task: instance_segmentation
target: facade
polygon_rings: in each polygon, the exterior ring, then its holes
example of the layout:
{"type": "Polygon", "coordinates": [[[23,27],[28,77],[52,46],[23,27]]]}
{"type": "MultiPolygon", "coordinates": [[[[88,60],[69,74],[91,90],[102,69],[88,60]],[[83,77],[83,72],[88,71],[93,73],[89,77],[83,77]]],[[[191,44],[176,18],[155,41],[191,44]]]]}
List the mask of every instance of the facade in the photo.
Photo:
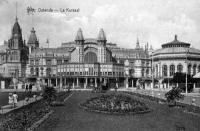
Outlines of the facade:
{"type": "Polygon", "coordinates": [[[61,47],[55,48],[40,48],[36,47],[29,55],[29,61],[27,65],[26,71],[27,77],[30,81],[38,83],[45,85],[52,85],[58,87],[67,87],[69,86],[73,88],[87,88],[96,87],[103,83],[104,84],[109,83],[111,87],[136,87],[138,80],[145,80],[150,78],[150,71],[151,67],[150,60],[148,56],[149,52],[147,48],[140,48],[139,41],[138,39],[135,49],[129,49],[119,48],[116,44],[108,43],[106,37],[105,33],[102,28],[99,32],[97,39],[84,39],[82,30],[79,29],[75,38],[75,41],[61,44],[61,47]]]}
{"type": "MultiPolygon", "coordinates": [[[[4,45],[1,46],[0,55],[0,69],[1,79],[3,79],[7,81],[6,85],[7,87],[10,83],[11,81],[11,78],[15,77],[20,78],[24,78],[25,76],[26,64],[28,61],[28,49],[26,45],[25,46],[25,42],[22,37],[22,30],[18,22],[18,21],[17,17],[11,32],[11,36],[9,40],[4,42],[4,45]]],[[[1,85],[5,85],[5,83],[1,83],[1,85]]]]}
{"type": "MultiPolygon", "coordinates": [[[[200,50],[190,47],[190,43],[188,43],[182,42],[177,39],[177,35],[175,35],[175,37],[173,41],[162,45],[162,48],[154,51],[151,56],[151,58],[153,62],[153,70],[154,78],[156,78],[159,82],[158,81],[158,86],[161,88],[170,88],[175,84],[170,82],[176,72],[183,73],[193,76],[200,72],[200,50]]],[[[195,83],[187,83],[189,84],[193,84],[194,87],[195,85],[195,83]]],[[[181,83],[184,84],[186,83],[181,83]]]]}

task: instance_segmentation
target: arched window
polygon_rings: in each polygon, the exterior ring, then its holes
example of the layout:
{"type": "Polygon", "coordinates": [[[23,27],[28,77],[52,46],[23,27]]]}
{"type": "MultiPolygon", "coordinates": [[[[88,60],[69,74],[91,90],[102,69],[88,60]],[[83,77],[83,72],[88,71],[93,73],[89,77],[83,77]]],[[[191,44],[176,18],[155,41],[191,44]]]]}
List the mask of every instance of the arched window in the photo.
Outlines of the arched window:
{"type": "Polygon", "coordinates": [[[175,72],[175,66],[174,65],[170,65],[170,76],[173,76],[175,72]]]}
{"type": "Polygon", "coordinates": [[[180,73],[183,71],[183,67],[182,64],[179,64],[177,67],[177,72],[180,73]]]}
{"type": "Polygon", "coordinates": [[[96,53],[92,52],[89,52],[85,54],[84,61],[86,63],[93,63],[97,62],[97,57],[96,53]]]}
{"type": "Polygon", "coordinates": [[[191,75],[191,70],[192,66],[190,65],[188,65],[188,74],[191,75]]]}
{"type": "Polygon", "coordinates": [[[46,76],[50,76],[51,72],[51,68],[47,68],[46,71],[46,76]]]}
{"type": "Polygon", "coordinates": [[[36,70],[36,76],[39,76],[39,68],[34,69],[36,70]]]}
{"type": "Polygon", "coordinates": [[[200,64],[198,67],[198,72],[200,72],[200,64]]]}
{"type": "Polygon", "coordinates": [[[197,74],[196,73],[196,69],[197,65],[195,65],[197,64],[193,65],[193,75],[197,74]]]}
{"type": "Polygon", "coordinates": [[[34,73],[34,69],[33,66],[30,70],[31,75],[35,74],[34,73]]]}
{"type": "Polygon", "coordinates": [[[130,69],[129,72],[130,76],[134,76],[134,69],[130,69]]]}
{"type": "Polygon", "coordinates": [[[163,65],[162,69],[163,73],[164,78],[166,75],[167,77],[167,65],[163,65]]]}
{"type": "Polygon", "coordinates": [[[156,65],[156,72],[155,70],[156,74],[156,77],[158,77],[158,65],[156,65]]]}
{"type": "Polygon", "coordinates": [[[146,69],[146,75],[148,78],[149,74],[149,69],[146,69]]]}
{"type": "Polygon", "coordinates": [[[143,67],[142,72],[142,77],[144,77],[144,72],[145,72],[143,67]]]}

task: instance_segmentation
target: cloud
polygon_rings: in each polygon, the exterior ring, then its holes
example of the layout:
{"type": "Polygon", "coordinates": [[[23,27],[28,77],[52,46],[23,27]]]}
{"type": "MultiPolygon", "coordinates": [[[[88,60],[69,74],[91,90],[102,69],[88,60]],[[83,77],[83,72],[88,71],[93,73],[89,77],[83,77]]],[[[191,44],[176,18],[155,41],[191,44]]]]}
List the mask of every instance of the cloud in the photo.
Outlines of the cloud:
{"type": "MultiPolygon", "coordinates": [[[[46,39],[49,38],[51,47],[56,46],[60,46],[61,42],[66,42],[74,40],[78,28],[81,27],[85,38],[96,38],[100,28],[104,28],[108,41],[111,42],[116,43],[120,46],[128,48],[134,48],[136,44],[136,38],[139,37],[141,44],[147,43],[152,44],[154,48],[160,48],[162,44],[173,40],[174,35],[177,34],[180,41],[190,42],[195,48],[200,48],[199,42],[200,28],[200,1],[198,0],[189,1],[185,0],[153,0],[123,0],[125,1],[118,0],[112,1],[114,0],[85,0],[87,1],[78,0],[74,1],[70,0],[61,0],[58,2],[55,0],[21,0],[18,4],[20,8],[18,12],[19,21],[23,31],[23,35],[25,39],[28,39],[30,33],[30,29],[34,26],[36,30],[37,35],[40,39],[41,46],[45,46],[46,39]],[[35,8],[54,8],[58,9],[63,8],[80,8],[80,12],[76,13],[36,13],[33,17],[26,14],[26,8],[30,5],[35,8]]],[[[15,14],[15,10],[9,10],[15,8],[15,2],[6,2],[0,1],[0,17],[4,19],[0,19],[0,42],[3,43],[3,41],[9,39],[11,27],[14,23],[15,14]]]]}

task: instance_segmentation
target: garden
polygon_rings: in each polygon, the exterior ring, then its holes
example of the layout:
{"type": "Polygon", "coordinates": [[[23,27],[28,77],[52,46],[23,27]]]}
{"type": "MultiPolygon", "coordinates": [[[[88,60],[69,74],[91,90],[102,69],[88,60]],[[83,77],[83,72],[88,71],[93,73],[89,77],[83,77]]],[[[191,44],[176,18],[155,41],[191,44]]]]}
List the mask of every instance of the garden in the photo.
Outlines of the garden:
{"type": "Polygon", "coordinates": [[[146,113],[151,111],[144,103],[127,95],[123,94],[117,94],[113,93],[111,94],[104,94],[97,97],[91,98],[80,104],[80,107],[86,110],[103,113],[116,114],[133,114],[142,113],[146,113]]]}
{"type": "Polygon", "coordinates": [[[72,92],[56,92],[54,88],[48,87],[47,86],[42,94],[43,98],[37,101],[32,103],[16,109],[12,111],[7,113],[0,116],[0,130],[4,131],[11,130],[21,131],[25,130],[29,128],[36,122],[42,118],[47,114],[52,111],[53,111],[54,106],[64,106],[64,99],[72,92]]]}

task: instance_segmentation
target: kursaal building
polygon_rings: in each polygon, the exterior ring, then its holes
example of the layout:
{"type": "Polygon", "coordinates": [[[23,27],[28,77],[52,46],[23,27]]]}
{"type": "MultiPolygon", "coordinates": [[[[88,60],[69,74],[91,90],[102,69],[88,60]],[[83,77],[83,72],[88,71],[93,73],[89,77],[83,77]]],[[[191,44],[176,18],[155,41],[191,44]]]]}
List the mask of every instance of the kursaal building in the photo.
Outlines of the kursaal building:
{"type": "Polygon", "coordinates": [[[62,43],[61,47],[53,48],[41,48],[34,28],[31,29],[31,32],[27,42],[23,40],[20,26],[17,19],[12,29],[11,38],[1,46],[0,57],[1,88],[23,88],[23,82],[29,82],[34,83],[34,87],[39,88],[45,85],[61,88],[65,88],[70,87],[75,89],[80,88],[84,89],[97,87],[102,84],[107,85],[112,88],[128,88],[130,87],[148,89],[152,88],[152,80],[159,85],[159,88],[169,88],[173,85],[162,82],[166,82],[165,78],[171,78],[175,72],[182,70],[184,73],[185,67],[184,62],[186,54],[191,60],[195,60],[191,64],[187,66],[189,71],[195,73],[200,72],[200,51],[194,48],[190,48],[188,43],[179,42],[176,37],[174,42],[170,43],[164,44],[162,49],[157,50],[153,52],[152,48],[149,49],[148,42],[143,49],[140,45],[138,38],[134,49],[127,49],[118,47],[116,44],[108,43],[106,37],[104,30],[102,28],[97,34],[97,38],[84,38],[84,33],[80,28],[74,36],[75,38],[73,42],[62,43]],[[186,47],[190,49],[190,53],[184,51],[186,47]]]}

